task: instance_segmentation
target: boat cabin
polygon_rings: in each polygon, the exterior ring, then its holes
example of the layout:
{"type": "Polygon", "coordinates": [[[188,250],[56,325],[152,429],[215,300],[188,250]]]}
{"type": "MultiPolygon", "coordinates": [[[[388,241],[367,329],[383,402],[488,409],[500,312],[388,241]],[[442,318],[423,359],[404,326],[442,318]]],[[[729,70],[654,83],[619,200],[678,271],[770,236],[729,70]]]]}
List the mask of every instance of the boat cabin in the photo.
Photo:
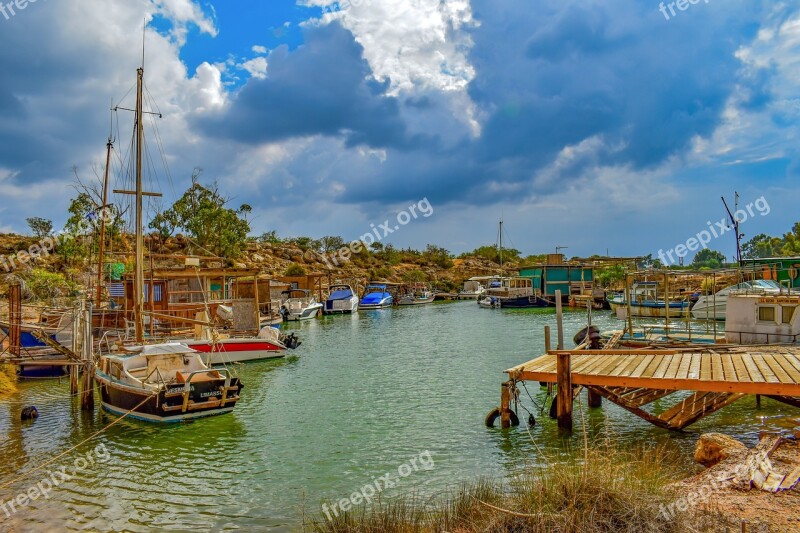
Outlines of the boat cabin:
{"type": "Polygon", "coordinates": [[[800,341],[800,295],[774,295],[735,293],[728,294],[726,316],[726,339],[728,343],[747,344],[779,344],[790,343],[795,344],[800,341]]]}

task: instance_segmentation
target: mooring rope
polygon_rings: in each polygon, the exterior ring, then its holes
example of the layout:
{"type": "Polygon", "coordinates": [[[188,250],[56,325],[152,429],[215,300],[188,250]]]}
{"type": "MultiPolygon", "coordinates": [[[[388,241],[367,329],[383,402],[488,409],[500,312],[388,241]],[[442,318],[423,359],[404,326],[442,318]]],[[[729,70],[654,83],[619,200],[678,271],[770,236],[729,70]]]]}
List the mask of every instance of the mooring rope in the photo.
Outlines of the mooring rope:
{"type": "Polygon", "coordinates": [[[19,476],[1,485],[0,490],[8,488],[13,484],[25,478],[62,458],[109,429],[120,422],[156,395],[150,395],[132,409],[128,411],[117,419],[74,446],[62,453],[19,476]]]}

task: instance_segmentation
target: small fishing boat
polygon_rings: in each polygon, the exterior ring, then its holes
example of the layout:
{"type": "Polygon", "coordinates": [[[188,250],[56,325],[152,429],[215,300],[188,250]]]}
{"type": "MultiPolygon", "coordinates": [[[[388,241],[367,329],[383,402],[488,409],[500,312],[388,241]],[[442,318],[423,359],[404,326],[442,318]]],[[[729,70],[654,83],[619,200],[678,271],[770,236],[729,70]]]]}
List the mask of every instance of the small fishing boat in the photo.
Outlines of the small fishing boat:
{"type": "Polygon", "coordinates": [[[425,305],[433,302],[435,298],[435,294],[431,291],[426,284],[421,283],[417,283],[406,288],[406,292],[398,298],[397,305],[404,306],[425,305]]]}
{"type": "MultiPolygon", "coordinates": [[[[645,281],[632,284],[630,291],[631,297],[630,307],[632,316],[645,317],[665,317],[669,312],[669,317],[676,318],[684,316],[690,305],[688,301],[683,300],[666,302],[658,293],[658,282],[645,281]]],[[[621,307],[627,309],[628,305],[624,294],[615,294],[609,297],[608,302],[614,312],[621,307]]]]}
{"type": "Polygon", "coordinates": [[[728,296],[733,293],[744,294],[754,294],[775,295],[783,293],[789,293],[787,289],[782,287],[776,282],[772,280],[752,280],[754,281],[744,282],[734,285],[725,288],[713,295],[703,295],[699,297],[696,303],[692,306],[691,311],[693,318],[701,320],[725,320],[726,314],[728,296]]]}
{"type": "Polygon", "coordinates": [[[348,314],[357,312],[359,303],[359,299],[350,285],[344,284],[338,284],[330,286],[330,294],[324,305],[323,313],[327,315],[336,314],[348,314]]]}
{"type": "Polygon", "coordinates": [[[316,317],[323,308],[323,304],[317,302],[311,291],[302,289],[291,289],[282,293],[284,300],[281,307],[283,315],[287,321],[299,321],[312,319],[316,317]]]}
{"type": "Polygon", "coordinates": [[[500,301],[498,297],[492,296],[484,296],[478,300],[478,305],[483,308],[498,309],[500,308],[500,301]]]}
{"type": "Polygon", "coordinates": [[[198,352],[180,343],[161,344],[141,346],[125,353],[101,356],[95,377],[100,387],[102,406],[106,411],[119,415],[129,413],[131,418],[152,422],[170,423],[231,412],[240,398],[239,394],[243,386],[237,377],[232,377],[227,369],[213,369],[204,364],[198,352]]]}
{"type": "Polygon", "coordinates": [[[378,309],[390,307],[394,304],[394,296],[388,291],[387,284],[369,284],[366,288],[364,293],[359,303],[358,309],[378,309]]]}

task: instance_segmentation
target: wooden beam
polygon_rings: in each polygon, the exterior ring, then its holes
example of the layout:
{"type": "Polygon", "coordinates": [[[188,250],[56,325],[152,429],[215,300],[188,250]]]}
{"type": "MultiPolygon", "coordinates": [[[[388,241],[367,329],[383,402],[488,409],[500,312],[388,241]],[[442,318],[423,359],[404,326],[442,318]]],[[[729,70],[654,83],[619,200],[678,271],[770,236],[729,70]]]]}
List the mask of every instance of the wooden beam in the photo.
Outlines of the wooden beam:
{"type": "Polygon", "coordinates": [[[675,430],[672,426],[655,416],[637,407],[632,407],[622,400],[607,388],[594,386],[588,386],[587,389],[591,390],[602,396],[626,410],[630,412],[652,424],[664,429],[675,430]]]}
{"type": "Polygon", "coordinates": [[[560,353],[557,357],[557,382],[558,386],[557,393],[557,410],[558,426],[561,430],[568,431],[572,431],[573,427],[572,412],[572,402],[573,404],[571,373],[571,355],[568,353],[560,353]]]}

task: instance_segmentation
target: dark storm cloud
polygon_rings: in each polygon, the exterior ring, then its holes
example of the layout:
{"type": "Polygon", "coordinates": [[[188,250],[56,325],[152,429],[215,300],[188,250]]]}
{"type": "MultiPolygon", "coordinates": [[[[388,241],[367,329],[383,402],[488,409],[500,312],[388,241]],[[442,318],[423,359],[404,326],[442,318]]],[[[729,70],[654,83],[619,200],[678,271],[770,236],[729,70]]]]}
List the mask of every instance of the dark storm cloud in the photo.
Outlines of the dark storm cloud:
{"type": "Polygon", "coordinates": [[[388,83],[379,83],[369,80],[370,68],[362,56],[363,49],[354,39],[352,34],[336,22],[327,26],[308,28],[305,33],[305,44],[291,53],[285,46],[274,50],[268,57],[268,75],[266,79],[251,79],[236,97],[232,105],[223,116],[204,117],[198,123],[210,136],[224,136],[254,144],[312,135],[344,136],[349,146],[362,145],[380,147],[409,148],[419,141],[406,135],[405,127],[399,116],[399,104],[396,99],[384,96],[388,83]]]}

